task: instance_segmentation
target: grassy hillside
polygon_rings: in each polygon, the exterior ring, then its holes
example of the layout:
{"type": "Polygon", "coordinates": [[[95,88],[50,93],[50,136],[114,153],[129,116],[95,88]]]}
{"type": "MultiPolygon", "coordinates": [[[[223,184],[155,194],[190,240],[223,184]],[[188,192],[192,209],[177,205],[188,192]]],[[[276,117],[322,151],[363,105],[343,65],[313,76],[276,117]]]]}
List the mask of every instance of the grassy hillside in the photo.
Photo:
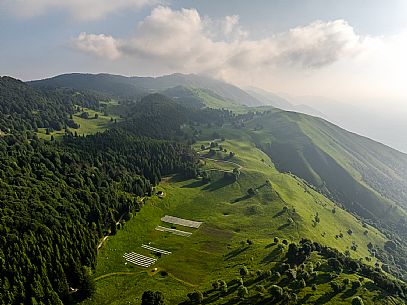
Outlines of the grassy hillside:
{"type": "Polygon", "coordinates": [[[407,156],[381,144],[368,139],[346,131],[321,119],[290,112],[276,111],[260,116],[246,122],[247,128],[251,129],[251,134],[257,145],[271,157],[280,171],[291,172],[305,180],[333,200],[343,205],[346,209],[363,217],[365,221],[381,229],[388,237],[396,242],[398,246],[398,251],[385,253],[384,258],[389,262],[395,261],[397,266],[393,266],[399,275],[405,277],[406,267],[404,262],[400,255],[406,246],[405,238],[407,230],[405,222],[406,215],[405,206],[405,190],[407,186],[406,174],[407,156]]]}
{"type": "MultiPolygon", "coordinates": [[[[67,130],[71,132],[81,136],[85,135],[94,134],[97,132],[102,132],[107,129],[114,126],[115,122],[120,122],[121,118],[115,115],[110,115],[106,116],[103,112],[97,111],[83,107],[82,106],[81,111],[73,113],[72,118],[75,123],[79,125],[79,128],[68,128],[67,130]],[[86,112],[89,114],[89,118],[85,118],[81,117],[82,112],[86,112]],[[97,117],[94,116],[97,115],[97,117]]],[[[47,132],[47,128],[38,128],[37,134],[40,139],[50,140],[52,135],[56,139],[61,138],[66,133],[64,129],[59,131],[52,130],[47,132]]]]}
{"type": "Polygon", "coordinates": [[[405,214],[403,210],[395,208],[395,204],[404,208],[406,196],[407,179],[405,169],[407,165],[407,156],[381,144],[343,130],[321,119],[295,113],[277,111],[248,122],[248,127],[253,129],[259,125],[263,126],[252,133],[255,140],[273,159],[279,169],[285,171],[290,171],[301,177],[336,200],[344,204],[349,209],[367,218],[375,220],[388,220],[394,223],[399,221],[405,214]]]}
{"type": "MultiPolygon", "coordinates": [[[[231,150],[236,155],[228,160],[241,166],[241,173],[236,183],[224,177],[224,171],[229,171],[234,167],[231,163],[203,160],[205,169],[218,169],[209,172],[211,182],[205,183],[201,180],[180,180],[176,176],[165,179],[158,187],[166,194],[163,199],[155,197],[149,199],[139,213],[114,236],[109,238],[100,251],[95,276],[98,293],[84,304],[138,304],[143,291],[150,289],[162,291],[170,304],[177,304],[186,300],[186,294],[196,289],[206,291],[211,289],[211,283],[219,279],[232,280],[239,276],[239,268],[246,264],[252,271],[273,269],[277,262],[284,260],[284,254],[273,258],[275,251],[274,238],[286,239],[290,242],[307,238],[335,248],[369,264],[374,264],[367,247],[368,242],[383,248],[385,237],[372,227],[364,225],[358,220],[309,187],[301,180],[292,175],[279,173],[270,158],[254,146],[248,133],[226,127],[221,131],[226,140],[219,143],[226,152],[217,151],[214,157],[222,160],[228,157],[231,150]],[[171,255],[161,257],[155,266],[159,271],[155,272],[126,264],[122,257],[125,252],[136,252],[151,256],[152,254],[140,247],[142,243],[170,251],[171,255]],[[203,226],[197,230],[177,226],[177,229],[194,232],[190,238],[177,236],[155,230],[156,225],[164,225],[159,219],[166,214],[204,222],[203,226]],[[257,189],[257,193],[251,197],[246,193],[249,188],[257,189]],[[248,247],[241,245],[248,240],[254,243],[248,247]],[[319,222],[314,221],[318,214],[319,222]]],[[[361,291],[332,297],[328,292],[329,284],[321,279],[319,294],[308,295],[310,288],[300,289],[298,296],[311,302],[328,294],[326,301],[336,304],[349,303],[354,295],[359,295],[361,291]]],[[[382,292],[375,287],[364,294],[365,299],[372,300],[382,292]]],[[[215,297],[212,304],[223,304],[236,297],[235,293],[219,300],[215,297]]],[[[202,138],[209,139],[214,130],[204,130],[202,138]]],[[[207,145],[209,141],[196,142],[196,149],[200,150],[201,145],[207,145]]],[[[255,284],[249,290],[251,295],[255,293],[255,284]]],[[[208,149],[200,152],[202,156],[208,154],[208,149]]]]}

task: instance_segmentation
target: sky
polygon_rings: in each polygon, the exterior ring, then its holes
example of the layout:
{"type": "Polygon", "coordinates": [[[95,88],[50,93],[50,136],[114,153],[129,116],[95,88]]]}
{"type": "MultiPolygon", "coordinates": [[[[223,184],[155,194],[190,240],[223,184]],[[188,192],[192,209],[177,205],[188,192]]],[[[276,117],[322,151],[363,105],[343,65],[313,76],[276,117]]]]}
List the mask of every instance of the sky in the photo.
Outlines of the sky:
{"type": "Polygon", "coordinates": [[[199,0],[0,0],[0,75],[8,75],[25,80],[38,79],[69,72],[112,73],[125,75],[154,76],[176,72],[205,74],[241,86],[254,86],[277,93],[281,92],[295,96],[319,96],[363,108],[375,109],[386,116],[407,114],[407,12],[407,0],[250,0],[199,0]]]}

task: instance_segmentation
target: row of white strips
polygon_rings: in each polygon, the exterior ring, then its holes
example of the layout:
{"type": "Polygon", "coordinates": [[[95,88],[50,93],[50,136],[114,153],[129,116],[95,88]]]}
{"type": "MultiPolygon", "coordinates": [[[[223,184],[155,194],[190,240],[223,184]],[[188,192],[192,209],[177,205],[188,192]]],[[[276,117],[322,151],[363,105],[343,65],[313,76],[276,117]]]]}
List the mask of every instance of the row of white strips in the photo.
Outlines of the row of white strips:
{"type": "Polygon", "coordinates": [[[154,261],[154,262],[158,259],[156,259],[142,255],[137,253],[132,252],[130,253],[125,253],[124,255],[125,259],[126,257],[133,258],[137,258],[141,260],[150,261],[154,261]]]}
{"type": "Polygon", "coordinates": [[[187,232],[179,230],[168,228],[160,226],[158,226],[157,225],[156,230],[161,231],[168,232],[172,233],[176,235],[187,237],[191,236],[192,234],[191,232],[187,232]]]}
{"type": "Polygon", "coordinates": [[[126,261],[145,267],[148,267],[153,264],[158,260],[145,256],[133,252],[131,253],[126,253],[122,256],[126,259],[126,261]]]}
{"type": "Polygon", "coordinates": [[[126,259],[127,262],[134,264],[138,266],[144,267],[146,268],[150,267],[153,263],[142,263],[134,260],[130,260],[126,259]]]}
{"type": "Polygon", "coordinates": [[[157,252],[162,254],[167,255],[171,254],[171,252],[163,250],[156,248],[143,244],[141,247],[151,251],[157,252]]]}
{"type": "Polygon", "coordinates": [[[147,268],[153,264],[154,263],[146,263],[140,262],[136,260],[130,259],[126,259],[127,262],[132,263],[139,266],[145,267],[147,268]]]}
{"type": "Polygon", "coordinates": [[[176,217],[167,215],[165,215],[165,216],[161,218],[161,221],[169,223],[176,224],[188,227],[197,228],[199,228],[202,223],[202,222],[193,221],[176,217]]]}
{"type": "Polygon", "coordinates": [[[141,261],[137,259],[133,258],[126,258],[126,261],[140,266],[147,267],[148,267],[155,263],[154,261],[147,262],[145,261],[141,261]]]}

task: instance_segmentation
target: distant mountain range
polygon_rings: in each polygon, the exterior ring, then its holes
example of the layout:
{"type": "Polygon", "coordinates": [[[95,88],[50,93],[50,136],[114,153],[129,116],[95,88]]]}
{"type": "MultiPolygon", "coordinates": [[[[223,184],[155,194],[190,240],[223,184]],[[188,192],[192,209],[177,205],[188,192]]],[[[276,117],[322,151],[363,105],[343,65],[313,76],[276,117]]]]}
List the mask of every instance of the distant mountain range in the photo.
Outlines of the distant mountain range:
{"type": "Polygon", "coordinates": [[[260,101],[243,90],[233,85],[217,80],[203,76],[191,74],[187,75],[178,73],[159,77],[126,77],[117,75],[105,74],[84,74],[74,73],[72,74],[65,74],[47,79],[29,82],[33,87],[67,87],[80,90],[82,89],[93,90],[110,94],[124,98],[136,98],[151,93],[164,91],[174,87],[182,86],[191,88],[200,88],[212,91],[215,94],[240,105],[255,106],[263,105],[260,101]]]}

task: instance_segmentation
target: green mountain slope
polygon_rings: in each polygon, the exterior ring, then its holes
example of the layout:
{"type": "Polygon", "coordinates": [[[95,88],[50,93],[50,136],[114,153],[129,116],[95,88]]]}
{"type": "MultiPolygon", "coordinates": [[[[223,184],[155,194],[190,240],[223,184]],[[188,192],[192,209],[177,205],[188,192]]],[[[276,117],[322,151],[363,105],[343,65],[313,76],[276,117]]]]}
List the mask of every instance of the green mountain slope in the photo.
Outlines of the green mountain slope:
{"type": "Polygon", "coordinates": [[[265,285],[267,292],[272,283],[286,287],[286,292],[310,303],[318,302],[322,304],[349,304],[354,296],[361,296],[368,304],[383,304],[385,300],[395,304],[403,304],[403,300],[388,293],[374,284],[362,274],[344,272],[335,277],[326,260],[316,255],[309,258],[306,264],[326,264],[317,273],[316,278],[307,280],[306,287],[300,287],[297,281],[292,281],[279,269],[286,260],[284,252],[289,248],[284,245],[281,253],[274,237],[296,243],[305,238],[333,247],[366,264],[374,266],[375,261],[368,247],[369,242],[378,248],[382,248],[386,240],[385,236],[372,227],[363,223],[308,186],[305,182],[292,175],[281,173],[275,168],[272,160],[263,152],[255,146],[250,130],[237,128],[225,124],[222,129],[216,128],[203,129],[199,141],[193,146],[202,156],[202,169],[209,173],[210,179],[207,183],[201,179],[184,180],[176,176],[167,177],[157,189],[164,192],[165,198],[152,197],[148,200],[142,210],[118,232],[116,236],[109,239],[100,251],[95,275],[97,290],[96,295],[83,304],[122,304],[128,302],[138,302],[145,290],[161,291],[169,304],[184,304],[187,294],[195,290],[207,291],[205,304],[262,304],[272,296],[266,292],[260,297],[256,291],[256,284],[265,285]],[[165,214],[205,222],[198,231],[176,225],[177,230],[189,231],[193,234],[187,238],[157,231],[156,225],[167,226],[159,220],[165,214]],[[153,267],[158,269],[144,269],[124,262],[123,253],[135,252],[154,257],[154,253],[141,248],[141,244],[148,244],[173,253],[161,256],[153,267]],[[329,281],[335,278],[340,284],[346,277],[353,281],[360,277],[364,279],[363,288],[344,290],[332,295],[329,281]],[[250,272],[243,280],[251,301],[237,298],[237,285],[233,282],[241,276],[238,271],[246,265],[250,272]],[[230,289],[229,293],[219,294],[212,290],[211,284],[219,279],[227,282],[230,289]],[[210,151],[208,145],[214,131],[227,138],[210,151]],[[237,181],[231,180],[225,173],[236,167],[241,168],[237,181]],[[247,195],[250,188],[256,189],[255,194],[247,195]],[[273,275],[261,278],[269,269],[273,275]],[[312,283],[316,284],[317,292],[311,290],[312,283]],[[277,272],[281,272],[281,278],[276,278],[277,272]],[[231,150],[235,155],[230,158],[231,150]],[[207,146],[201,151],[201,145],[207,146]]]}
{"type": "Polygon", "coordinates": [[[199,88],[193,87],[177,86],[165,90],[160,93],[172,98],[176,102],[184,106],[189,107],[196,107],[198,108],[207,107],[215,109],[220,109],[225,108],[233,111],[239,113],[247,112],[249,109],[247,106],[238,104],[219,95],[208,89],[199,88]]]}
{"type": "MultiPolygon", "coordinates": [[[[317,188],[330,193],[332,197],[345,204],[350,210],[354,204],[354,210],[360,208],[360,213],[366,213],[362,216],[381,219],[389,204],[397,204],[404,209],[407,196],[405,190],[407,186],[407,155],[399,152],[379,143],[346,131],[321,119],[295,113],[277,111],[266,116],[252,120],[251,125],[260,124],[263,128],[256,132],[259,142],[267,153],[272,156],[278,167],[285,171],[290,171],[305,179],[317,188]],[[346,184],[349,179],[354,180],[350,184],[346,184]],[[357,185],[352,186],[356,181],[357,185]]],[[[398,213],[388,212],[390,219],[398,213]]]]}
{"type": "Polygon", "coordinates": [[[252,129],[252,135],[257,145],[271,157],[280,171],[291,172],[304,179],[318,190],[350,211],[364,218],[369,223],[379,228],[398,244],[398,252],[384,254],[390,257],[389,261],[395,261],[398,269],[405,278],[406,266],[400,254],[406,246],[406,212],[405,207],[406,197],[405,190],[407,186],[406,174],[407,156],[382,144],[346,131],[321,119],[291,112],[274,111],[266,115],[247,121],[247,127],[252,129]]]}

